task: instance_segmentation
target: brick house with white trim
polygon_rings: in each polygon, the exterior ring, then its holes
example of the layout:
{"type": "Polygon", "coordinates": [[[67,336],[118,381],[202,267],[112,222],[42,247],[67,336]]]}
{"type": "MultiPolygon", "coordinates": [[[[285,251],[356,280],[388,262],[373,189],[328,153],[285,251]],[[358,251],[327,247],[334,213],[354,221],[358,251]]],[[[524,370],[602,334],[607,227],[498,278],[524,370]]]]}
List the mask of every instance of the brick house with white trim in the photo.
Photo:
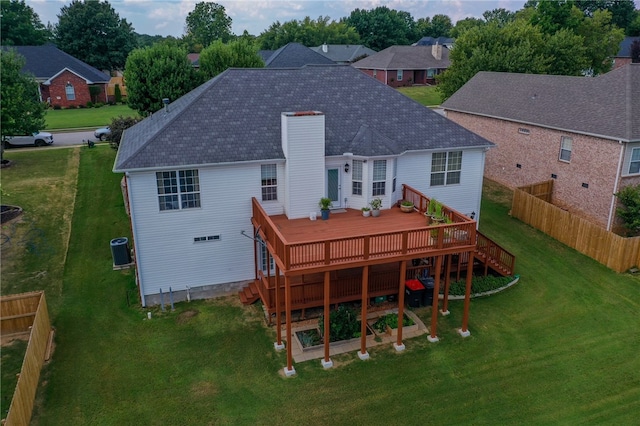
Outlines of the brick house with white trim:
{"type": "Polygon", "coordinates": [[[488,72],[479,72],[442,105],[449,119],[495,143],[497,148],[487,152],[484,176],[512,188],[554,179],[553,203],[610,230],[616,223],[617,198],[613,195],[625,186],[640,184],[640,75],[640,64],[631,64],[596,77],[578,77],[488,72]]]}

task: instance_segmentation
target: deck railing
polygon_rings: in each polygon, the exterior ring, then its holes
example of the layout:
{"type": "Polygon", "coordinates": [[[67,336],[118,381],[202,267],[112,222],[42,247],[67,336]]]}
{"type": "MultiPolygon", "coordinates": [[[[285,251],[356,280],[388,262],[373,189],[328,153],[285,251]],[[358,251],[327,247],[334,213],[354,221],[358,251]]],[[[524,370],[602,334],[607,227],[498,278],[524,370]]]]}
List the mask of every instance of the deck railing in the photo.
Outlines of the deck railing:
{"type": "Polygon", "coordinates": [[[253,197],[253,223],[275,254],[278,266],[284,271],[345,264],[371,260],[397,258],[413,254],[419,257],[441,250],[458,247],[475,245],[476,222],[450,208],[443,208],[443,212],[451,217],[453,223],[436,224],[413,229],[393,232],[364,234],[359,236],[328,239],[321,239],[299,243],[288,243],[285,238],[275,226],[257,200],[253,197]]]}
{"type": "Polygon", "coordinates": [[[515,256],[487,237],[479,232],[477,232],[477,240],[476,247],[477,251],[485,260],[494,264],[493,267],[497,267],[506,275],[512,275],[515,267],[515,256]]]}
{"type": "MultiPolygon", "coordinates": [[[[403,190],[403,200],[414,202],[414,205],[419,212],[424,214],[428,209],[430,199],[419,191],[407,185],[403,184],[402,186],[403,190]]],[[[459,212],[445,205],[442,205],[442,216],[448,219],[454,223],[465,222],[472,222],[473,220],[459,212]]]]}

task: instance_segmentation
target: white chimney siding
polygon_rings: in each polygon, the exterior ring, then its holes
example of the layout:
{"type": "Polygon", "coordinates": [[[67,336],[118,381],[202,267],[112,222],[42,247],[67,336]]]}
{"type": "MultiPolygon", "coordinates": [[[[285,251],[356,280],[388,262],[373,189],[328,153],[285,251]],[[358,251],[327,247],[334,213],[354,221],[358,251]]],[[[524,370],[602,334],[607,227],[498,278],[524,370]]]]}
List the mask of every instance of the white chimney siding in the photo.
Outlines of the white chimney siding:
{"type": "Polygon", "coordinates": [[[289,219],[309,217],[310,213],[319,211],[318,203],[321,197],[325,197],[325,117],[323,113],[318,111],[306,111],[302,112],[285,112],[281,114],[281,124],[282,146],[286,161],[284,169],[285,177],[285,190],[284,211],[289,219]]]}

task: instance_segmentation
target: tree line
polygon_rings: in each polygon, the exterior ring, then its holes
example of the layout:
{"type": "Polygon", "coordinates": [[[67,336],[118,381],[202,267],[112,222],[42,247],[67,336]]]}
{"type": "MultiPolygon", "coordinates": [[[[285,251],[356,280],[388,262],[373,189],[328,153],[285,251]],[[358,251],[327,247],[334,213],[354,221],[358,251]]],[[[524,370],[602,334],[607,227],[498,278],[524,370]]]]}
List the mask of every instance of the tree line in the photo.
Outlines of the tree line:
{"type": "MultiPolygon", "coordinates": [[[[63,51],[101,70],[124,70],[130,106],[145,115],[162,108],[161,98],[176,99],[229,67],[260,67],[264,65],[257,49],[274,50],[290,42],[311,46],[324,44],[362,44],[378,51],[393,45],[409,45],[426,36],[455,38],[455,47],[450,53],[451,66],[439,79],[439,88],[445,99],[451,95],[478,71],[501,71],[574,75],[603,73],[610,69],[610,57],[615,54],[624,35],[640,35],[640,13],[631,0],[528,0],[520,11],[513,12],[503,9],[486,10],[482,18],[465,18],[454,23],[445,15],[414,19],[410,13],[381,6],[369,10],[357,9],[336,21],[324,16],[274,23],[256,37],[246,32],[237,36],[231,32],[232,21],[221,4],[198,2],[185,19],[185,34],[179,38],[137,34],[131,24],[120,17],[108,1],[87,1],[75,0],[61,8],[56,25],[43,25],[38,16],[23,0],[2,0],[0,4],[2,16],[1,46],[54,43],[63,51]],[[187,52],[200,52],[200,70],[196,72],[187,58],[187,52]]],[[[3,128],[5,123],[5,84],[20,84],[29,102],[35,102],[32,89],[13,74],[20,60],[3,51],[2,86],[3,128]]],[[[39,109],[34,108],[28,115],[41,123],[39,109]]]]}

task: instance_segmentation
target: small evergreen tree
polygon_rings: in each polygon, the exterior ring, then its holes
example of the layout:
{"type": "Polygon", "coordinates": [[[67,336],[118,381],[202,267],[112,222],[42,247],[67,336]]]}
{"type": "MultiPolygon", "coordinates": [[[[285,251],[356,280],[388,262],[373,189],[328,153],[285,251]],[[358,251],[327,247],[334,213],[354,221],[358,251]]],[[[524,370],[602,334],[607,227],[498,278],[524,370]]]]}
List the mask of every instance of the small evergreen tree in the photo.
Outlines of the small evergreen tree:
{"type": "Polygon", "coordinates": [[[630,236],[640,235],[640,185],[631,185],[625,187],[615,194],[618,198],[620,203],[622,206],[617,208],[617,214],[622,220],[627,231],[627,235],[630,236]]]}
{"type": "Polygon", "coordinates": [[[116,84],[114,90],[115,102],[118,104],[122,102],[122,97],[121,90],[119,84],[116,84]]]}

